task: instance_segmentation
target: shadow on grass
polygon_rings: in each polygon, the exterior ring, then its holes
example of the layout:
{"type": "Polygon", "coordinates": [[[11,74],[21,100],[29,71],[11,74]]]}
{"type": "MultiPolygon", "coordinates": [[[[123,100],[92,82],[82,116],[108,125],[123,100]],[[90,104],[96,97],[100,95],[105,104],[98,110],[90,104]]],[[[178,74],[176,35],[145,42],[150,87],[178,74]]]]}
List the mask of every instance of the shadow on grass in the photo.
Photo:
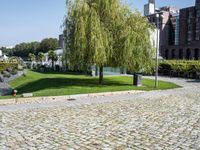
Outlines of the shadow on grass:
{"type": "Polygon", "coordinates": [[[99,87],[119,86],[131,86],[131,83],[129,84],[118,81],[114,81],[109,79],[104,79],[104,83],[103,85],[99,85],[98,82],[98,78],[84,79],[85,78],[80,79],[74,78],[43,78],[45,79],[41,79],[31,82],[30,82],[15,88],[17,89],[19,94],[26,93],[34,92],[47,89],[58,89],[69,88],[73,86],[78,86],[83,88],[86,87],[96,88],[99,87]]]}
{"type": "Polygon", "coordinates": [[[60,71],[51,71],[53,70],[46,71],[42,72],[44,71],[35,70],[31,70],[34,72],[44,74],[55,74],[59,75],[57,74],[64,75],[62,74],[67,75],[80,75],[89,76],[89,75],[83,72],[77,72],[73,71],[75,72],[71,71],[62,71],[64,72],[60,71]]]}

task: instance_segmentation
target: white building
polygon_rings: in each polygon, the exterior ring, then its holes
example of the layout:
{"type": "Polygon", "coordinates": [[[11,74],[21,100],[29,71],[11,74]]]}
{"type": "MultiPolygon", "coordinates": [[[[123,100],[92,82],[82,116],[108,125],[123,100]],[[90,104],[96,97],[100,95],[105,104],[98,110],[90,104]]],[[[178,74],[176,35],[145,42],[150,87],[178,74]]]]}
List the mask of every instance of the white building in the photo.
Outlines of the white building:
{"type": "MultiPolygon", "coordinates": [[[[63,67],[63,63],[62,58],[64,54],[64,50],[63,49],[60,49],[53,51],[57,54],[58,58],[58,59],[55,63],[55,65],[60,65],[58,66],[63,67]]],[[[44,60],[43,65],[46,65],[51,66],[51,60],[49,60],[48,55],[48,53],[43,54],[45,55],[45,62],[44,60]]]]}
{"type": "Polygon", "coordinates": [[[2,50],[0,50],[0,58],[2,55],[2,50]]]}
{"type": "Polygon", "coordinates": [[[155,13],[155,0],[149,0],[148,4],[145,4],[144,7],[144,16],[147,16],[155,13]]]}

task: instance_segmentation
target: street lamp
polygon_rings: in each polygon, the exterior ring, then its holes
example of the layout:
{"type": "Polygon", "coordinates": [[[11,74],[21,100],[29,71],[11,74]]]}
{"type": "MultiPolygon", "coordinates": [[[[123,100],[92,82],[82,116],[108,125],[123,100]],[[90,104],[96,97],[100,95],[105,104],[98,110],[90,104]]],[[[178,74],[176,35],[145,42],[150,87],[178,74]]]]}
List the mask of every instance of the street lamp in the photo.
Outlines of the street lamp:
{"type": "Polygon", "coordinates": [[[160,22],[160,18],[162,20],[163,19],[163,15],[160,13],[156,13],[156,26],[157,32],[156,30],[157,34],[156,32],[157,35],[156,40],[156,60],[155,75],[155,88],[159,87],[158,86],[158,70],[159,68],[158,69],[159,65],[158,59],[159,55],[159,48],[160,46],[159,41],[160,35],[159,37],[160,22]]]}

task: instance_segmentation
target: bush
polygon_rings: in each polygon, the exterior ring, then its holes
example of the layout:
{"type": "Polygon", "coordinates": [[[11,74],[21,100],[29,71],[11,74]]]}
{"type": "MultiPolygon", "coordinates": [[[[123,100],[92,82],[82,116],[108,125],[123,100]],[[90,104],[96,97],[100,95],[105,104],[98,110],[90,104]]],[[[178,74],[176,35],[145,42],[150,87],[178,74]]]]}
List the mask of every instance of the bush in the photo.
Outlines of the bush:
{"type": "Polygon", "coordinates": [[[17,64],[15,63],[10,63],[0,62],[0,72],[5,71],[9,68],[16,68],[17,66],[17,64]]]}
{"type": "Polygon", "coordinates": [[[23,66],[19,65],[18,64],[18,68],[17,66],[18,71],[23,71],[24,70],[23,66]]]}
{"type": "Polygon", "coordinates": [[[159,73],[163,75],[177,76],[180,77],[189,76],[193,78],[195,78],[198,71],[199,73],[200,71],[200,61],[195,61],[179,60],[167,60],[169,61],[164,61],[159,63],[159,73]]]}
{"type": "Polygon", "coordinates": [[[9,77],[11,76],[9,72],[8,71],[4,71],[2,72],[3,76],[4,77],[10,78],[9,77]]]}
{"type": "Polygon", "coordinates": [[[18,71],[17,69],[13,69],[10,73],[13,75],[16,75],[18,71]]]}
{"type": "Polygon", "coordinates": [[[6,71],[9,71],[7,72],[11,73],[13,69],[11,68],[7,68],[6,71]]]}

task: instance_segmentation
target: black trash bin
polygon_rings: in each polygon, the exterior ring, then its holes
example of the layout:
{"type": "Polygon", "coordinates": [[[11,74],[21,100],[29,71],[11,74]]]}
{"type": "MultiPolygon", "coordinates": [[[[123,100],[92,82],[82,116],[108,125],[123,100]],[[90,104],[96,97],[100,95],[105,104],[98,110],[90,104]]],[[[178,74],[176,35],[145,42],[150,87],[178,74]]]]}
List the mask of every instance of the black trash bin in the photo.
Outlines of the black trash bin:
{"type": "Polygon", "coordinates": [[[142,86],[142,75],[138,74],[134,74],[133,81],[133,85],[136,86],[142,86]]]}

